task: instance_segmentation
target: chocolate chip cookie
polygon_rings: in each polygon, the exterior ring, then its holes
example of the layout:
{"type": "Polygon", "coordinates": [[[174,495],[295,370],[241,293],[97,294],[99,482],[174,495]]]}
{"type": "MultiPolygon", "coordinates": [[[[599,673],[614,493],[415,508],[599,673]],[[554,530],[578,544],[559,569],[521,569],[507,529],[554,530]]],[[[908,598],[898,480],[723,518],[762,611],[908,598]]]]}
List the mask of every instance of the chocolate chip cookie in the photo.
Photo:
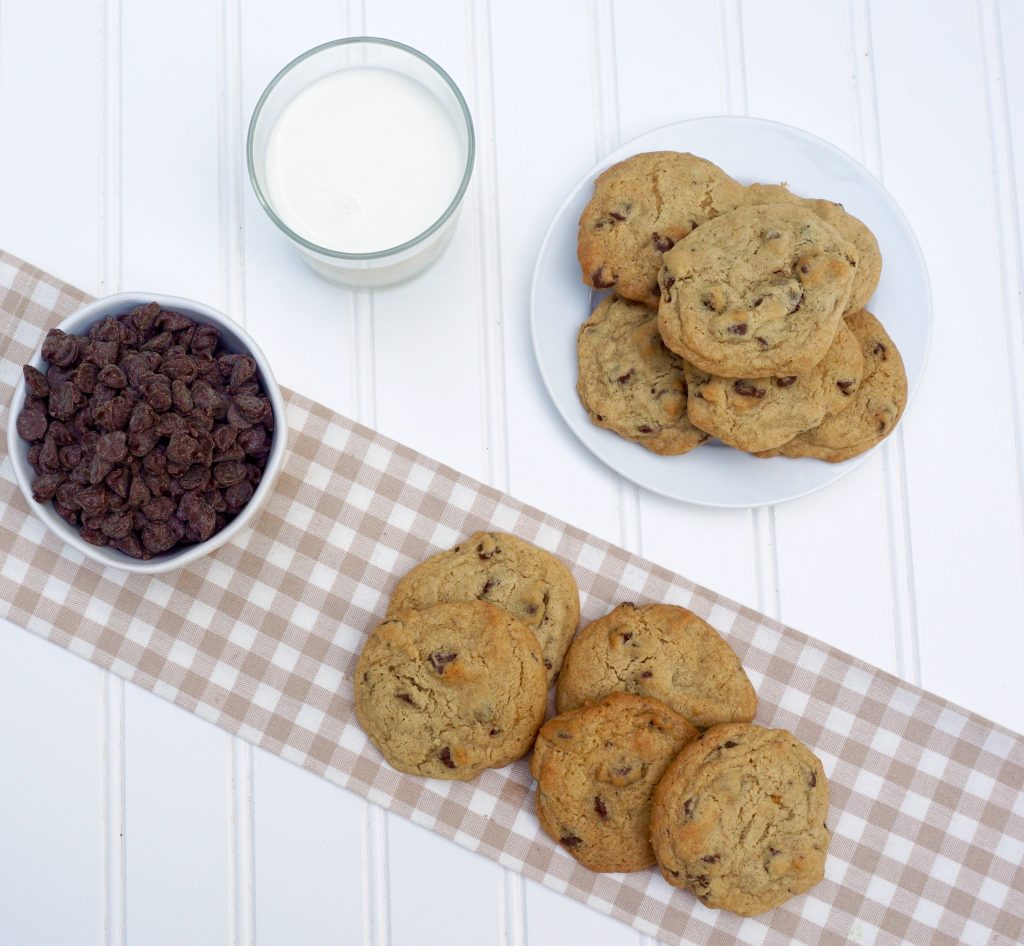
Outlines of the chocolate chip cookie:
{"type": "Polygon", "coordinates": [[[658,699],[700,729],[722,722],[751,721],[757,709],[757,697],[735,653],[717,631],[696,615],[682,607],[664,604],[637,605],[625,602],[583,629],[571,646],[558,682],[555,702],[560,713],[600,700],[612,691],[624,691],[658,699]]]}
{"type": "Polygon", "coordinates": [[[788,377],[806,373],[822,360],[833,340],[848,299],[858,261],[857,248],[840,237],[836,230],[803,205],[775,204],[741,207],[704,224],[666,253],[660,276],[663,293],[659,313],[659,328],[667,346],[703,372],[731,378],[788,377]]]}
{"type": "Polygon", "coordinates": [[[842,462],[869,450],[891,433],[898,422],[906,405],[908,390],[906,373],[899,351],[878,320],[867,309],[846,317],[846,322],[859,344],[863,355],[864,371],[860,386],[850,399],[850,404],[840,413],[828,416],[816,427],[800,434],[773,450],[758,453],[759,456],[813,457],[830,462],[842,462]]]}
{"type": "Polygon", "coordinates": [[[636,871],[655,863],[650,840],[650,804],[652,791],[675,755],[698,734],[688,722],[657,700],[616,692],[598,703],[557,716],[547,722],[539,732],[530,768],[537,781],[536,811],[543,829],[584,865],[595,871],[636,871]]]}
{"type": "Polygon", "coordinates": [[[512,535],[482,531],[471,536],[449,551],[438,553],[412,569],[398,582],[389,605],[388,616],[409,608],[420,608],[439,602],[486,600],[509,611],[534,633],[540,643],[549,684],[554,682],[579,620],[579,595],[577,586],[567,567],[550,553],[512,535]]]}
{"type": "Polygon", "coordinates": [[[734,447],[750,452],[765,451],[786,443],[799,433],[819,425],[828,415],[843,412],[853,403],[861,382],[864,366],[861,348],[850,329],[842,321],[835,338],[824,359],[805,374],[774,378],[736,379],[711,376],[687,365],[686,372],[689,393],[688,416],[694,425],[734,447]]]}
{"type": "Polygon", "coordinates": [[[658,274],[663,253],[701,224],[741,203],[744,188],[714,164],[691,154],[674,152],[652,152],[635,155],[605,170],[595,181],[594,195],[579,218],[578,255],[584,282],[598,289],[615,287],[621,296],[657,307],[660,297],[658,274]]]}
{"type": "Polygon", "coordinates": [[[822,219],[833,226],[844,239],[856,247],[859,259],[845,313],[851,314],[863,309],[877,288],[882,270],[882,259],[877,240],[869,228],[840,204],[828,200],[803,198],[791,192],[783,185],[753,184],[746,188],[743,204],[794,203],[803,203],[822,219]]]}
{"type": "Polygon", "coordinates": [[[654,792],[651,816],[652,843],[663,875],[671,885],[689,888],[704,904],[746,916],[761,914],[822,881],[830,836],[827,828],[828,786],[821,763],[808,748],[788,732],[744,724],[728,724],[711,728],[676,757],[654,792]]]}
{"type": "Polygon", "coordinates": [[[405,773],[451,780],[469,780],[485,769],[504,766],[523,756],[529,749],[545,714],[547,687],[540,647],[536,637],[508,611],[486,601],[435,604],[420,610],[397,611],[374,630],[365,643],[357,664],[354,681],[356,715],[363,729],[393,767],[405,773]]]}
{"type": "Polygon", "coordinates": [[[656,312],[645,305],[613,295],[601,302],[581,328],[577,340],[578,370],[577,392],[584,407],[593,422],[662,455],[678,455],[688,452],[708,439],[708,435],[691,424],[686,415],[687,392],[682,360],[664,346],[658,328],[656,312]]]}

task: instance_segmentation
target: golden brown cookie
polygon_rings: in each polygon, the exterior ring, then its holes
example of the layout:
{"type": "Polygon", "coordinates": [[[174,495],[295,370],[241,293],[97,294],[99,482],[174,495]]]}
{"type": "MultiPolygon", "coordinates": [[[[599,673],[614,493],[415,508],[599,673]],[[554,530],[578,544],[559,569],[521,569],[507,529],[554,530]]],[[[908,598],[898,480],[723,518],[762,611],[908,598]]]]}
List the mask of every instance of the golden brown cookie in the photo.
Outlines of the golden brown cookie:
{"type": "Polygon", "coordinates": [[[577,394],[593,422],[662,455],[678,455],[688,452],[710,438],[691,424],[686,415],[687,393],[682,360],[665,348],[658,330],[657,313],[643,304],[612,295],[601,302],[580,329],[577,343],[578,365],[577,394]]]}
{"type": "Polygon", "coordinates": [[[689,888],[704,904],[746,916],[761,914],[822,881],[830,836],[826,823],[828,815],[828,785],[821,763],[808,748],[787,731],[766,729],[748,724],[727,724],[708,729],[699,739],[684,748],[665,773],[654,794],[651,817],[652,842],[662,874],[671,885],[689,888]]]}
{"type": "Polygon", "coordinates": [[[687,721],[656,700],[618,692],[593,705],[562,714],[548,721],[539,732],[530,768],[537,781],[536,811],[542,827],[580,862],[594,871],[635,871],[654,864],[649,823],[651,793],[672,759],[698,732],[687,721]]]}
{"type": "Polygon", "coordinates": [[[871,230],[860,220],[845,210],[842,204],[826,200],[803,198],[793,193],[784,185],[751,184],[746,190],[743,203],[752,205],[782,202],[803,202],[820,217],[835,228],[840,235],[857,248],[859,261],[845,313],[850,314],[858,311],[865,306],[877,288],[882,270],[882,259],[878,242],[871,230]]]}
{"type": "Polygon", "coordinates": [[[505,608],[526,625],[540,641],[550,686],[556,678],[565,653],[579,622],[579,593],[575,582],[567,567],[552,554],[512,535],[492,532],[481,532],[471,536],[449,551],[438,553],[412,569],[398,582],[388,608],[388,616],[406,608],[419,608],[438,602],[485,600],[505,608]]]}
{"type": "Polygon", "coordinates": [[[813,457],[830,462],[842,462],[869,450],[891,433],[901,417],[907,401],[908,391],[906,372],[899,351],[878,320],[866,309],[846,317],[846,323],[859,343],[864,358],[864,371],[860,386],[842,413],[828,416],[816,427],[798,435],[775,449],[758,453],[759,456],[813,457]]]}
{"type": "Polygon", "coordinates": [[[547,687],[540,647],[535,636],[509,612],[487,601],[436,604],[422,609],[396,612],[371,633],[360,655],[354,676],[355,708],[360,725],[393,767],[407,773],[451,780],[471,779],[485,769],[507,765],[527,753],[545,714],[547,687]]]}
{"type": "Polygon", "coordinates": [[[556,706],[561,713],[598,700],[615,691],[624,691],[658,699],[699,728],[730,721],[750,721],[758,708],[756,695],[735,653],[717,631],[696,615],[682,607],[665,604],[636,605],[624,602],[607,615],[586,626],[574,641],[566,657],[556,692],[556,706]]]}
{"type": "Polygon", "coordinates": [[[657,308],[660,296],[658,274],[663,253],[704,222],[736,206],[743,198],[743,188],[717,166],[692,154],[673,152],[652,152],[635,155],[605,170],[595,181],[594,195],[580,217],[578,235],[578,255],[584,282],[598,289],[615,287],[619,295],[657,308]]]}
{"type": "Polygon", "coordinates": [[[777,378],[736,379],[711,376],[687,365],[686,372],[689,393],[688,415],[694,425],[734,447],[750,452],[765,451],[786,443],[801,432],[819,425],[828,415],[843,412],[852,404],[862,378],[864,362],[860,346],[850,329],[841,322],[833,344],[820,363],[802,375],[777,378]]]}
{"type": "Polygon", "coordinates": [[[741,207],[704,224],[666,253],[660,276],[663,292],[658,325],[666,346],[705,373],[731,378],[785,377],[807,373],[824,357],[835,336],[849,295],[858,261],[857,250],[811,210],[801,205],[777,203],[741,207]]]}

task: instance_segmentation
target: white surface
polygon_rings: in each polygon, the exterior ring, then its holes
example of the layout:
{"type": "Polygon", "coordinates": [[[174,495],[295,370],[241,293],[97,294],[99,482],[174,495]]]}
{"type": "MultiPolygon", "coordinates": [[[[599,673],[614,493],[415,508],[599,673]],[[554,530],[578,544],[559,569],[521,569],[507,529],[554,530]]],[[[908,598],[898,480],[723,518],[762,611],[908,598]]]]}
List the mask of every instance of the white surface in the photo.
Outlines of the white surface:
{"type": "MultiPolygon", "coordinates": [[[[40,504],[33,501],[32,488],[35,474],[28,461],[29,445],[17,433],[17,419],[25,405],[26,393],[24,387],[17,388],[8,413],[7,437],[16,480],[32,511],[49,529],[82,554],[103,566],[112,565],[127,572],[152,575],[186,566],[222,546],[244,530],[270,496],[285,461],[288,440],[284,400],[271,365],[257,343],[229,317],[204,303],[176,296],[150,292],[138,293],[127,292],[105,295],[82,307],[60,322],[57,327],[68,334],[84,335],[91,326],[108,317],[124,315],[138,306],[152,302],[217,326],[224,350],[248,353],[253,357],[280,431],[275,435],[262,476],[251,499],[237,516],[222,530],[204,542],[142,560],[133,559],[108,546],[98,547],[85,541],[77,528],[69,525],[50,504],[40,504]]],[[[37,352],[31,363],[38,371],[44,368],[41,352],[37,352]]]]}
{"type": "MultiPolygon", "coordinates": [[[[202,299],[242,320],[272,360],[279,380],[491,483],[1019,730],[1024,728],[1018,669],[1024,664],[1024,537],[1021,500],[1024,435],[1019,179],[1024,172],[1024,5],[1008,0],[711,2],[375,2],[363,7],[314,0],[151,3],[0,1],[0,245],[94,293],[138,286],[202,299]],[[933,281],[935,325],[929,371],[900,435],[830,489],[772,510],[708,510],[674,503],[621,482],[579,445],[550,405],[532,361],[527,320],[530,276],[544,230],[570,186],[603,154],[649,128],[700,114],[748,113],[800,126],[833,142],[881,177],[920,237],[933,281]],[[264,216],[244,179],[243,128],[264,84],[294,55],[330,37],[363,32],[394,37],[422,49],[450,71],[467,95],[479,132],[478,166],[453,243],[439,264],[412,283],[386,291],[352,294],[313,277],[264,216]]],[[[634,931],[530,883],[257,751],[11,626],[0,626],[0,942],[43,944],[486,944],[548,946],[573,941],[638,946],[634,931]]]]}
{"type": "Polygon", "coordinates": [[[920,383],[929,349],[932,317],[929,282],[920,247],[906,219],[876,179],[852,159],[823,140],[787,125],[752,118],[719,116],[673,123],[640,135],[609,154],[583,176],[556,213],[542,243],[531,287],[530,326],[538,368],[555,406],[572,431],[593,454],[630,481],[665,497],[718,508],[746,508],[783,502],[825,488],[866,461],[867,454],[838,465],[811,459],[759,459],[713,441],[704,448],[678,457],[662,457],[591,423],[575,391],[578,373],[575,342],[580,325],[595,306],[595,293],[581,282],[576,253],[577,223],[593,192],[593,181],[604,168],[640,152],[667,150],[690,151],[717,163],[743,184],[787,182],[794,193],[833,199],[868,224],[878,239],[885,264],[880,284],[869,305],[900,348],[907,371],[911,401],[920,383]]]}

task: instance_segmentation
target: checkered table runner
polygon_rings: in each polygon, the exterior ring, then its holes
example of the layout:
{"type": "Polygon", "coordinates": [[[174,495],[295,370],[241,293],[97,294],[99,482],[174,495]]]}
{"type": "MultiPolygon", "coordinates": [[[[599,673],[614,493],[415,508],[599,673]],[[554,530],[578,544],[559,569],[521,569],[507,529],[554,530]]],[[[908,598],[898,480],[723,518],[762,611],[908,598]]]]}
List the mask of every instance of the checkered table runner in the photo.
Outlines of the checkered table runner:
{"type": "MultiPolygon", "coordinates": [[[[292,448],[274,496],[240,539],[186,569],[156,577],[135,576],[93,564],[46,532],[18,491],[6,447],[0,458],[0,614],[133,683],[384,807],[671,944],[884,944],[1009,946],[1024,940],[1024,738],[489,488],[296,394],[286,394],[292,448]],[[584,621],[592,620],[622,600],[674,602],[689,607],[726,634],[760,695],[759,722],[790,729],[819,755],[831,780],[833,839],[823,884],[760,918],[743,919],[704,907],[688,893],[670,888],[655,871],[601,875],[586,870],[544,835],[533,814],[530,777],[524,761],[463,784],[404,776],[387,766],[353,719],[351,672],[363,640],[382,615],[396,575],[471,532],[486,528],[510,531],[561,556],[580,585],[584,621]]],[[[0,396],[3,424],[23,364],[39,346],[46,330],[88,300],[83,293],[9,255],[0,253],[0,396]]]]}

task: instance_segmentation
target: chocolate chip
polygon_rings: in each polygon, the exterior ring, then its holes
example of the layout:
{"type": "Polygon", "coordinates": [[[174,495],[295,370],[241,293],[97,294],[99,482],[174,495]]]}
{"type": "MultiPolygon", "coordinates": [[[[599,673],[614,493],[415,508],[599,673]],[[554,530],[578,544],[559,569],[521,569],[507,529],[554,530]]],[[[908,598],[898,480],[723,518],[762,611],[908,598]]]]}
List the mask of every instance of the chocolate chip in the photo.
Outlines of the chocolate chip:
{"type": "Polygon", "coordinates": [[[621,639],[624,644],[633,638],[633,632],[626,632],[621,635],[621,639]]]}
{"type": "Polygon", "coordinates": [[[450,748],[446,746],[440,750],[439,755],[442,764],[451,769],[457,768],[452,758],[450,748]]]}
{"type": "Polygon", "coordinates": [[[688,883],[692,886],[701,887],[707,889],[710,885],[710,880],[708,875],[705,874],[701,875],[693,875],[695,876],[688,875],[687,878],[688,883]]]}
{"type": "Polygon", "coordinates": [[[595,796],[594,801],[594,809],[601,819],[607,819],[607,808],[601,796],[595,796]]]}
{"type": "Polygon", "coordinates": [[[488,578],[483,587],[480,593],[480,597],[484,597],[496,586],[497,582],[493,578],[488,578]]]}
{"type": "Polygon", "coordinates": [[[549,670],[552,669],[552,664],[550,660],[546,658],[543,661],[543,663],[544,667],[549,670]]]}
{"type": "Polygon", "coordinates": [[[634,374],[634,369],[631,368],[625,373],[621,375],[616,379],[618,384],[626,384],[629,380],[634,374]]]}
{"type": "Polygon", "coordinates": [[[736,323],[726,328],[728,333],[740,336],[746,336],[748,329],[748,323],[736,323]]]}
{"type": "Polygon", "coordinates": [[[709,855],[703,856],[701,860],[705,863],[712,864],[718,862],[720,859],[720,855],[716,854],[709,855]]]}
{"type": "Polygon", "coordinates": [[[576,847],[583,843],[580,838],[570,832],[567,832],[559,838],[561,844],[571,849],[576,847]]]}
{"type": "Polygon", "coordinates": [[[775,385],[780,388],[786,388],[792,385],[796,382],[797,378],[796,376],[788,376],[775,379],[775,385]]]}
{"type": "Polygon", "coordinates": [[[617,221],[625,221],[626,216],[615,211],[610,211],[609,216],[613,219],[617,221]]]}
{"type": "Polygon", "coordinates": [[[748,397],[760,399],[766,396],[766,390],[755,385],[750,381],[744,380],[738,380],[733,383],[733,387],[737,394],[748,397]]]}
{"type": "Polygon", "coordinates": [[[735,747],[739,744],[736,741],[728,740],[722,744],[722,748],[726,748],[726,749],[735,747]]]}
{"type": "Polygon", "coordinates": [[[665,253],[675,245],[675,241],[670,237],[654,232],[652,235],[652,242],[655,249],[659,252],[665,253]]]}
{"type": "Polygon", "coordinates": [[[852,380],[841,380],[836,382],[837,386],[845,396],[850,396],[852,388],[855,382],[852,380]]]}
{"type": "Polygon", "coordinates": [[[812,771],[809,776],[809,785],[812,789],[816,786],[817,782],[816,777],[816,773],[812,771]]]}
{"type": "Polygon", "coordinates": [[[49,393],[49,385],[44,375],[35,368],[29,365],[24,365],[23,372],[26,389],[29,395],[38,398],[46,398],[49,393]]]}
{"type": "Polygon", "coordinates": [[[653,672],[650,670],[646,670],[640,673],[640,678],[648,679],[653,677],[653,672]]]}
{"type": "Polygon", "coordinates": [[[780,850],[770,846],[769,849],[769,854],[773,857],[778,855],[782,852],[780,850]]]}
{"type": "Polygon", "coordinates": [[[66,477],[64,473],[48,473],[36,478],[32,485],[32,490],[34,501],[42,503],[47,502],[54,498],[59,488],[65,483],[66,477]]]}
{"type": "Polygon", "coordinates": [[[591,273],[591,285],[596,288],[602,289],[606,288],[610,288],[615,285],[615,280],[608,281],[604,275],[604,268],[602,267],[591,273]]]}
{"type": "Polygon", "coordinates": [[[886,360],[887,356],[887,350],[885,345],[879,342],[877,342],[873,348],[873,352],[876,356],[880,356],[882,360],[886,360]]]}
{"type": "Polygon", "coordinates": [[[29,442],[41,441],[45,435],[48,427],[48,421],[45,413],[41,411],[24,409],[19,415],[16,426],[18,434],[25,440],[29,442]]]}
{"type": "Polygon", "coordinates": [[[438,674],[443,674],[446,666],[457,659],[457,653],[453,652],[443,652],[439,651],[433,653],[428,656],[428,660],[438,674]]]}
{"type": "Polygon", "coordinates": [[[637,428],[639,433],[649,434],[653,432],[653,428],[648,425],[642,425],[637,428]]]}
{"type": "Polygon", "coordinates": [[[755,339],[761,349],[766,349],[769,347],[769,343],[767,339],[763,336],[755,336],[755,339]]]}

